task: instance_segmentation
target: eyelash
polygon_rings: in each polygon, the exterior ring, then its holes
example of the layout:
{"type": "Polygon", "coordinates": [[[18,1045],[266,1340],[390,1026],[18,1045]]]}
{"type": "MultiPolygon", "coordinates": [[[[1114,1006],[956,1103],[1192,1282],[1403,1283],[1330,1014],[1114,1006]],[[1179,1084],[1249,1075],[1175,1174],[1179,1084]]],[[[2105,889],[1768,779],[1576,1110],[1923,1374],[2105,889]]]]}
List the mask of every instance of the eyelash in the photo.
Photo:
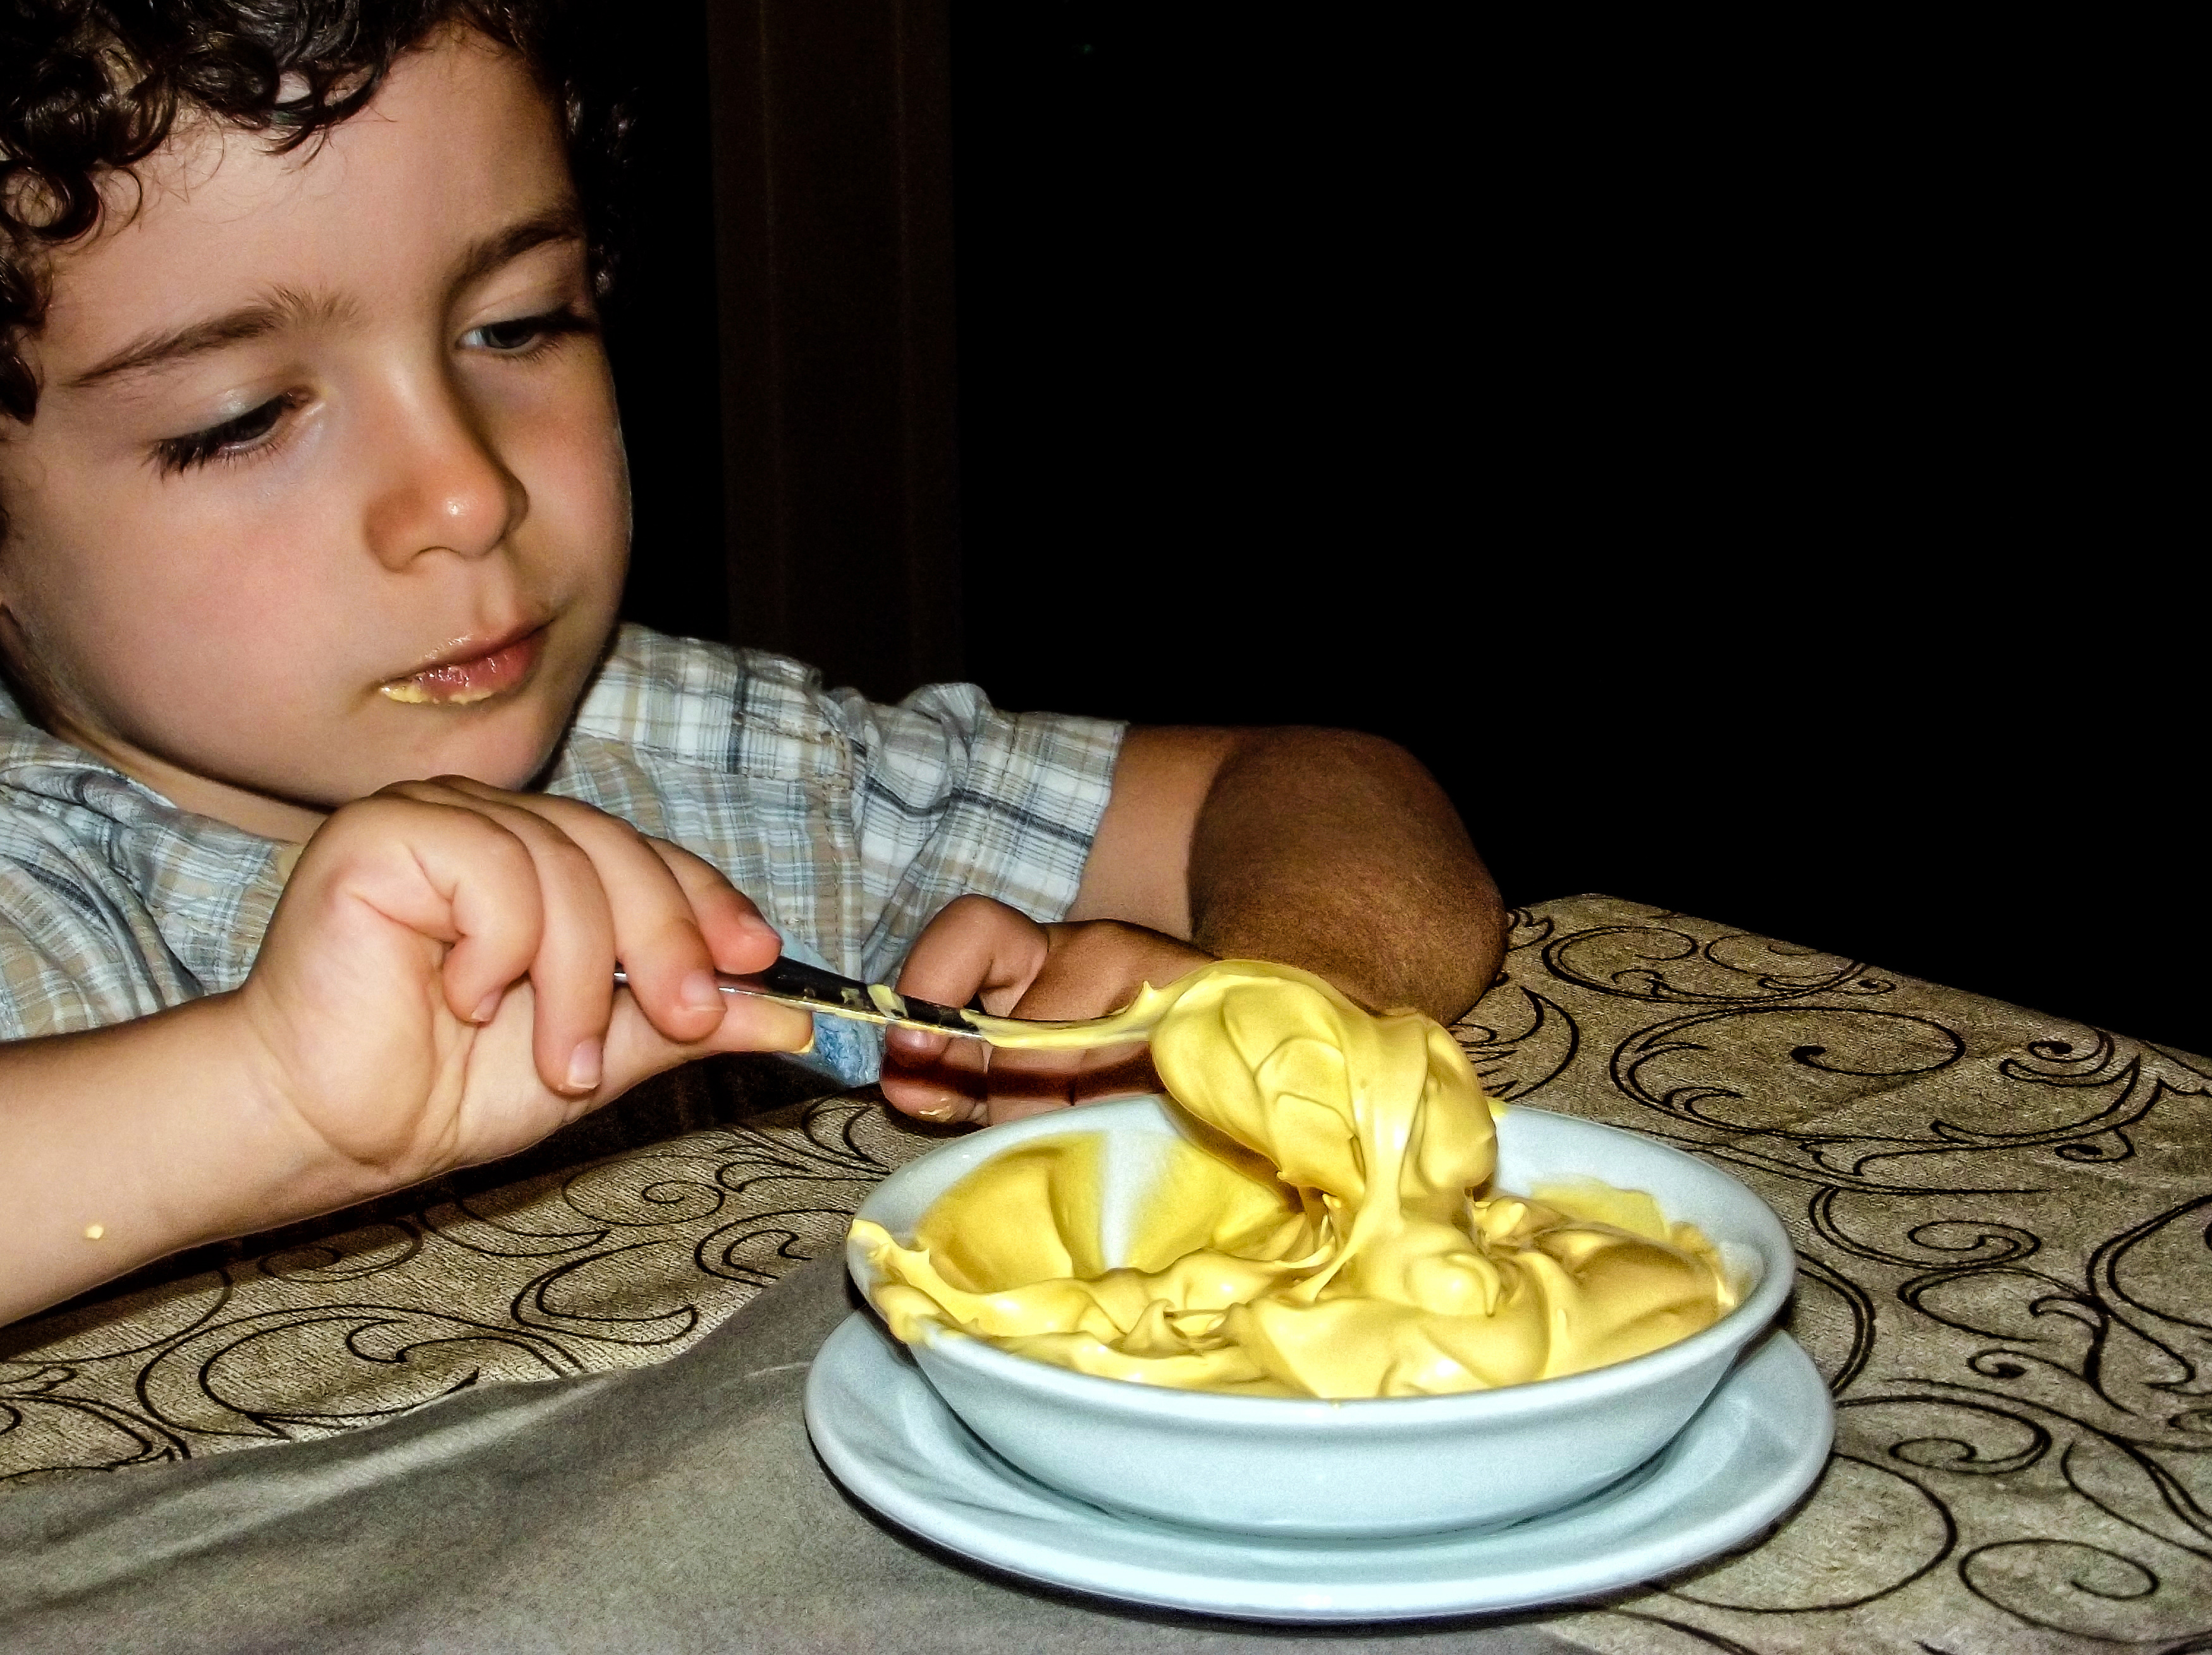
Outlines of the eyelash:
{"type": "MultiPolygon", "coordinates": [[[[215,426],[155,442],[153,454],[161,476],[172,476],[215,462],[231,463],[244,459],[268,446],[264,441],[284,414],[301,406],[307,399],[301,392],[286,392],[215,426]]],[[[566,307],[472,330],[464,339],[500,330],[528,330],[529,342],[504,349],[486,340],[483,349],[506,361],[532,362],[555,350],[564,338],[598,332],[596,321],[573,307],[566,307]]]]}
{"type": "Polygon", "coordinates": [[[598,332],[597,322],[573,307],[564,306],[547,312],[474,329],[464,338],[488,333],[495,329],[528,329],[535,337],[531,344],[504,349],[487,344],[486,348],[508,360],[532,360],[556,347],[563,338],[598,332]]]}
{"type": "Polygon", "coordinates": [[[305,399],[301,393],[287,392],[225,422],[198,431],[157,441],[154,446],[155,459],[161,475],[173,476],[216,460],[236,461],[256,451],[283,415],[301,405],[305,399]]]}

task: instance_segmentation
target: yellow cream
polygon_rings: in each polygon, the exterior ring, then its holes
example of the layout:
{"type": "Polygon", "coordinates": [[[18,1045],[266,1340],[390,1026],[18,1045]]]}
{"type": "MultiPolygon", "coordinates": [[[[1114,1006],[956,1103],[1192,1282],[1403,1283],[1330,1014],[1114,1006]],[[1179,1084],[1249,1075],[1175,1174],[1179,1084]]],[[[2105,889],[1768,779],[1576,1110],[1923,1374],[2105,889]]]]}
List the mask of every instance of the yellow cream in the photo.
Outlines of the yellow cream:
{"type": "Polygon", "coordinates": [[[1115,1268],[1103,1256],[1103,1137],[1079,1127],[992,1159],[951,1188],[925,1214],[908,1248],[871,1222],[853,1228],[884,1278],[873,1298],[897,1336],[912,1342],[931,1322],[1079,1371],[1163,1385],[1243,1393],[1347,1398],[1459,1392],[1579,1372],[1654,1350],[1711,1324],[1736,1300],[1712,1248],[1690,1225],[1669,1225],[1650,1196],[1593,1182],[1476,1198],[1495,1170],[1494,1113],[1449,1032],[1419,1013],[1368,1014],[1320,978],[1288,966],[1224,960],[1158,990],[1148,987],[1114,1025],[1151,1035],[1153,1062],[1169,1092],[1199,1123],[1201,1143],[1162,1141],[1161,1161],[1115,1268]]]}
{"type": "Polygon", "coordinates": [[[380,685],[379,693],[394,703],[414,705],[427,704],[471,705],[489,698],[500,691],[495,687],[465,688],[448,693],[435,693],[429,688],[413,680],[401,680],[380,685]]]}

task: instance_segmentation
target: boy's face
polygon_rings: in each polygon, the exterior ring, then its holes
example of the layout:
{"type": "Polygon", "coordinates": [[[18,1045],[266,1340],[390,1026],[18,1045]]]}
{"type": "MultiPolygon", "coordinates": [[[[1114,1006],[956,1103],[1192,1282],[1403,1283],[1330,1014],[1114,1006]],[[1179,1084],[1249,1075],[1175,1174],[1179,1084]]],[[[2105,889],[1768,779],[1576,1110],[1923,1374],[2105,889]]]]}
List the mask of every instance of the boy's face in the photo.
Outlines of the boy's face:
{"type": "Polygon", "coordinates": [[[143,204],[123,184],[96,239],[58,258],[47,323],[24,347],[43,392],[30,424],[0,419],[0,499],[10,522],[0,554],[0,644],[46,702],[51,727],[188,807],[279,838],[303,838],[322,812],[397,780],[451,773],[520,788],[547,759],[611,625],[627,556],[629,497],[611,380],[597,334],[577,209],[554,116],[523,66],[468,36],[404,58],[370,106],[297,155],[273,157],[255,136],[202,128],[183,132],[143,168],[143,204]]]}

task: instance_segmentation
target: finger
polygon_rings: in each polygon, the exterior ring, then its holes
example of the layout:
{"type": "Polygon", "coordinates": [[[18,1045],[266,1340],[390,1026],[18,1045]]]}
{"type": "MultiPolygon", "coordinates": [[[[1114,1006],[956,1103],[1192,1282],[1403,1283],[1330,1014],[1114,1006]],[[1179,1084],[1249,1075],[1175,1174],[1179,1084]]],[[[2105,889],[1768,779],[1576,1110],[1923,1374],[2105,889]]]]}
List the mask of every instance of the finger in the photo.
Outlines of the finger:
{"type": "Polygon", "coordinates": [[[981,1124],[997,1125],[1067,1108],[1071,1102],[1067,1097],[1036,1093],[1004,1096],[994,1094],[989,1098],[981,1124]]]}
{"type": "Polygon", "coordinates": [[[1109,1048],[1091,1048],[1069,1053],[1000,1052],[989,1068],[982,1117],[994,1124],[1048,1110],[1106,1098],[1159,1092],[1161,1084],[1151,1062],[1149,1042],[1138,1041],[1109,1048]],[[1048,1064],[1037,1060],[1060,1060],[1048,1064]]]}
{"type": "Polygon", "coordinates": [[[994,1123],[1049,1110],[1066,1107],[1074,1098],[1076,1084],[1086,1055],[1084,1051],[1047,1051],[994,1049],[986,1074],[984,1117],[994,1123]]]}
{"type": "Polygon", "coordinates": [[[614,913],[594,859],[581,845],[539,812],[509,802],[510,796],[454,785],[443,780],[406,785],[418,796],[474,811],[505,828],[527,849],[536,869],[544,916],[538,946],[529,967],[535,1002],[533,1063],[546,1086],[566,1095],[582,1096],[598,1092],[604,1071],[605,1037],[613,1002],[612,976],[617,958],[614,913]]]}
{"type": "MultiPolygon", "coordinates": [[[[1023,1019],[1060,1020],[1097,1016],[1128,1002],[1146,980],[1163,987],[1206,963],[1212,956],[1181,940],[1136,926],[1112,921],[1048,928],[1049,956],[1012,1012],[1023,1019]]],[[[989,1069],[988,1115],[994,1123],[1104,1096],[1157,1089],[1146,1043],[1134,1042],[1115,1047],[1064,1052],[1006,1051],[995,1056],[989,1069]]]]}
{"type": "Polygon", "coordinates": [[[891,1025],[885,1029],[886,1054],[896,1056],[902,1064],[917,1068],[927,1067],[945,1057],[954,1045],[951,1036],[921,1028],[891,1025]]]}
{"type": "Polygon", "coordinates": [[[647,836],[645,843],[658,855],[685,894],[716,970],[741,974],[765,970],[781,952],[782,938],[749,898],[735,888],[721,871],[699,856],[667,841],[647,836]]]}
{"type": "MultiPolygon", "coordinates": [[[[583,850],[614,925],[614,960],[622,964],[630,985],[622,1001],[635,1005],[672,1046],[702,1054],[720,1050],[800,1050],[812,1040],[812,1019],[787,1008],[758,1007],[731,1017],[736,997],[720,994],[712,981],[714,967],[765,966],[781,946],[773,929],[711,865],[586,804],[550,795],[509,794],[468,778],[445,777],[404,785],[405,791],[465,806],[510,826],[526,843],[540,849],[565,841],[583,850]],[[731,952],[725,961],[708,947],[692,893],[714,910],[709,917],[731,952]]],[[[614,1003],[611,961],[599,972],[610,1010],[614,1003]]],[[[578,1054],[580,1082],[591,1054],[578,1054]]]]}
{"type": "MultiPolygon", "coordinates": [[[[971,895],[946,904],[923,930],[902,968],[897,985],[902,993],[956,1006],[979,1003],[995,1013],[1012,1008],[1049,955],[1045,929],[1007,905],[971,895]]],[[[979,1044],[915,1030],[894,1029],[886,1033],[884,1092],[889,1102],[908,1112],[940,1120],[982,1118],[986,1071],[996,1055],[979,1044]]]]}
{"type": "MultiPolygon", "coordinates": [[[[548,795],[506,794],[464,777],[445,784],[479,801],[479,807],[495,814],[514,811],[537,818],[581,849],[590,859],[612,919],[614,957],[624,971],[630,996],[662,1034],[678,1044],[701,1040],[720,1025],[726,1007],[714,982],[715,959],[706,941],[691,896],[660,847],[629,824],[580,801],[548,795]]],[[[773,935],[757,914],[711,867],[692,857],[694,879],[702,895],[719,885],[725,894],[722,923],[743,925],[748,915],[760,934],[773,935]]]]}
{"type": "MultiPolygon", "coordinates": [[[[978,1002],[995,1013],[1012,1008],[1049,956],[1045,929],[1010,906],[973,895],[950,903],[926,927],[902,968],[897,984],[901,993],[956,1006],[978,1002]]],[[[978,1043],[916,1030],[894,1028],[887,1032],[882,1086],[887,1101],[904,1112],[936,1121],[984,1119],[988,1068],[1005,1056],[978,1043]]]]}
{"type": "Polygon", "coordinates": [[[879,1086],[887,1102],[904,1114],[936,1122],[981,1122],[987,1118],[987,1054],[975,1041],[951,1042],[946,1050],[927,1061],[912,1060],[887,1047],[879,1086]]]}
{"type": "MultiPolygon", "coordinates": [[[[1065,1105],[1074,1100],[1076,1079],[1093,1056],[1087,1049],[1057,1050],[994,1047],[990,1050],[986,1091],[989,1119],[994,1123],[1065,1105]]],[[[1070,973],[1057,951],[1048,950],[1048,958],[1018,998],[1002,1013],[1022,1020],[1074,1020],[1103,1011],[1095,983],[1069,983],[1070,973]]]]}
{"type": "Polygon", "coordinates": [[[705,940],[690,896],[657,848],[628,823],[569,801],[549,801],[543,813],[588,855],[608,904],[612,923],[614,954],[625,973],[629,996],[658,1031],[673,1043],[688,1044],[705,1038],[720,1024],[726,1007],[714,980],[715,962],[705,940]]]}
{"type": "Polygon", "coordinates": [[[703,1039],[687,1043],[670,1042],[632,1001],[618,998],[607,1036],[606,1066],[600,1101],[610,1099],[653,1074],[696,1059],[725,1052],[793,1051],[804,1049],[814,1035],[811,1017],[789,1007],[738,996],[729,996],[721,1020],[703,1039]]]}
{"type": "Polygon", "coordinates": [[[985,897],[966,895],[946,905],[925,928],[901,970],[897,985],[900,992],[950,1005],[964,1005],[980,997],[987,1010],[1003,1014],[1019,1000],[1049,957],[1049,940],[1045,928],[1012,908],[985,897]]]}
{"type": "Polygon", "coordinates": [[[543,904],[536,864],[526,846],[507,829],[472,810],[387,791],[349,806],[319,832],[301,863],[310,873],[287,889],[306,893],[325,864],[343,868],[338,883],[346,894],[387,920],[447,945],[439,969],[442,998],[454,1016],[477,1025],[490,1021],[508,987],[526,976],[538,949],[543,923],[543,904]]]}

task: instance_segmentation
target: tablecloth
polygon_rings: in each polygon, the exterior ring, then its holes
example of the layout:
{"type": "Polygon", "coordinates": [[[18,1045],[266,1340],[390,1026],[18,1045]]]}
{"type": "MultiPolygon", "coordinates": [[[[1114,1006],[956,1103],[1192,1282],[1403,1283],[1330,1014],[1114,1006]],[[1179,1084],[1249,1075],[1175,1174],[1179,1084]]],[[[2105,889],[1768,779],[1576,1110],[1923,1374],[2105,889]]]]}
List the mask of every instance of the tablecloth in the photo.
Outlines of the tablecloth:
{"type": "MultiPolygon", "coordinates": [[[[1607,897],[1573,897],[1517,913],[1504,973],[1456,1032],[1497,1094],[1649,1132],[1724,1165],[1775,1205],[1799,1247],[1802,1281],[1786,1323],[1829,1378],[1839,1407],[1836,1457],[1805,1506],[1759,1545],[1651,1587],[1516,1622],[1373,1634],[1376,1646],[1577,1648],[1603,1652],[1938,1651],[1948,1655],[2212,1649],[2212,1066],[2195,1057],[1701,920],[1607,897]]],[[[769,1071],[729,1062],[686,1071],[524,1163],[478,1171],[323,1226],[216,1251],[0,1333],[1,1630],[55,1623],[37,1562],[57,1514],[94,1502],[118,1534],[210,1476],[209,1457],[250,1447],[220,1485],[276,1489],[317,1455],[387,1458],[404,1432],[433,1444],[471,1409],[516,1415],[604,1388],[589,1376],[714,1360],[745,1369],[737,1314],[767,1286],[834,1245],[866,1188],[944,1135],[896,1120],[865,1095],[774,1104],[769,1071]]],[[[1044,1603],[1065,1628],[1171,1626],[1187,1646],[1296,1634],[1206,1627],[1061,1603],[915,1549],[912,1567],[947,1572],[941,1602],[998,1603],[1012,1626],[1044,1603]]],[[[800,1647],[798,1619],[730,1621],[728,1648],[800,1647]]],[[[440,1647],[363,1624],[331,1647],[440,1647]]],[[[743,1456],[724,1445],[714,1475],[741,1482],[743,1456]]],[[[760,1555],[784,1555],[792,1536],[760,1532],[760,1555]]]]}

